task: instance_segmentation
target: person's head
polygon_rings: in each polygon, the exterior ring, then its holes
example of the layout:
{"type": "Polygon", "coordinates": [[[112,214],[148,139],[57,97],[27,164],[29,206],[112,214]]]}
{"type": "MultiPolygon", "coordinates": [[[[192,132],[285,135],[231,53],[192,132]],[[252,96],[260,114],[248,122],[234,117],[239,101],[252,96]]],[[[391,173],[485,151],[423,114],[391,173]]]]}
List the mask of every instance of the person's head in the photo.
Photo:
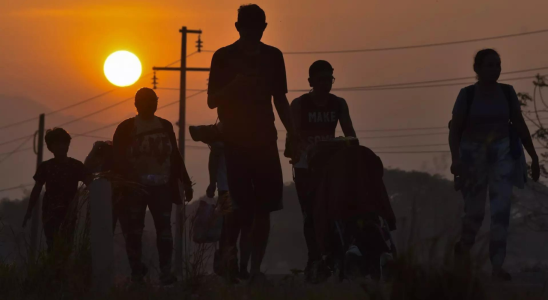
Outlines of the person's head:
{"type": "Polygon", "coordinates": [[[318,60],[311,65],[309,69],[309,83],[315,92],[324,93],[328,93],[331,91],[334,81],[333,72],[334,70],[330,63],[324,60],[318,60]]]}
{"type": "Polygon", "coordinates": [[[475,58],[473,67],[479,81],[488,83],[492,83],[497,81],[500,75],[501,71],[501,59],[499,54],[495,50],[491,49],[484,49],[477,52],[475,58]]]}
{"type": "Polygon", "coordinates": [[[135,96],[135,106],[138,112],[139,116],[146,118],[152,118],[156,112],[158,103],[158,98],[156,94],[153,89],[147,88],[142,88],[138,90],[135,96]]]}
{"type": "Polygon", "coordinates": [[[259,43],[267,26],[265,13],[258,5],[254,4],[247,4],[239,7],[238,12],[238,19],[235,25],[240,35],[240,40],[247,42],[259,43]]]}
{"type": "Polygon", "coordinates": [[[62,157],[67,156],[71,140],[71,136],[68,132],[61,128],[47,129],[45,136],[45,140],[48,150],[53,153],[55,157],[62,157]]]}

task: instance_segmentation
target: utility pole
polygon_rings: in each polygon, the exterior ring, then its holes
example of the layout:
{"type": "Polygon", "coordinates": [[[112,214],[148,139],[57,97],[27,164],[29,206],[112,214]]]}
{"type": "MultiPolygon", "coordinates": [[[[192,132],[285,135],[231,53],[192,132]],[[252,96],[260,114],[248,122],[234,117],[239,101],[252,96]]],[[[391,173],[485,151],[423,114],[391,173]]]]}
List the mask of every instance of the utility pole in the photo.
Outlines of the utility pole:
{"type": "MultiPolygon", "coordinates": [[[[38,232],[40,220],[41,204],[41,197],[39,197],[38,202],[34,208],[32,215],[31,234],[31,251],[30,256],[34,259],[37,252],[38,244],[38,232]]],[[[36,142],[36,135],[38,135],[38,147],[34,149],[34,150],[37,155],[37,170],[41,164],[43,160],[43,154],[45,122],[45,114],[41,114],[39,118],[39,128],[35,135],[35,144],[36,142]]]]}
{"type": "MultiPolygon", "coordinates": [[[[202,34],[202,30],[188,30],[187,27],[183,27],[178,31],[182,33],[181,54],[181,65],[179,68],[175,67],[153,67],[153,71],[180,71],[180,95],[179,118],[179,149],[182,157],[185,158],[185,143],[186,121],[186,71],[198,71],[209,72],[210,68],[188,68],[186,63],[187,53],[187,34],[202,34]]],[[[182,274],[183,256],[188,260],[186,237],[186,228],[184,224],[186,217],[185,202],[181,205],[177,205],[176,218],[175,249],[175,257],[174,261],[175,265],[175,272],[178,274],[182,274]]],[[[202,42],[199,35],[197,43],[198,52],[201,52],[202,42]]],[[[154,72],[154,88],[156,88],[156,76],[154,72]]]]}

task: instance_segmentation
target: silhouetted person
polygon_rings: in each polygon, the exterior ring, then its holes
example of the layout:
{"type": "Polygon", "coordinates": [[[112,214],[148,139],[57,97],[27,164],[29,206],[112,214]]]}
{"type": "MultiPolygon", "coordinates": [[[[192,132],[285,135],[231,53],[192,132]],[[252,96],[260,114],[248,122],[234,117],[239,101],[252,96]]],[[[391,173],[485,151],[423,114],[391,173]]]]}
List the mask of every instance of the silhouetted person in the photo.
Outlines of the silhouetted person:
{"type": "Polygon", "coordinates": [[[308,281],[316,282],[326,277],[329,272],[324,264],[316,239],[313,216],[315,193],[315,186],[312,181],[312,175],[308,168],[307,157],[307,151],[319,141],[330,140],[334,138],[337,125],[339,122],[346,137],[356,137],[350,116],[348,106],[345,100],[330,93],[335,80],[331,64],[324,60],[320,60],[313,63],[309,69],[309,83],[313,90],[295,99],[291,104],[291,110],[294,126],[300,141],[294,150],[299,152],[299,159],[294,165],[294,179],[300,204],[304,219],[304,233],[308,250],[308,260],[305,270],[305,276],[308,281]]]}
{"type": "Polygon", "coordinates": [[[534,182],[539,179],[540,172],[539,161],[528,129],[521,112],[519,100],[512,86],[497,83],[501,70],[501,58],[495,50],[486,49],[478,52],[474,62],[474,69],[479,82],[461,90],[454,106],[449,137],[452,159],[451,171],[461,182],[465,205],[461,238],[455,247],[455,256],[456,260],[468,259],[470,249],[481,226],[485,212],[485,203],[488,193],[491,209],[490,258],[493,270],[492,274],[495,279],[511,280],[511,275],[502,268],[506,253],[506,247],[513,185],[523,188],[526,174],[521,171],[524,160],[523,145],[532,159],[532,175],[534,182]]]}
{"type": "Polygon", "coordinates": [[[68,132],[61,128],[54,128],[46,131],[45,140],[48,150],[53,153],[54,158],[44,162],[39,166],[34,177],[35,185],[31,193],[28,209],[22,226],[25,227],[27,222],[32,217],[32,211],[39,199],[42,189],[45,183],[46,191],[43,199],[42,212],[43,227],[49,253],[53,248],[55,243],[61,238],[62,242],[71,245],[76,224],[76,217],[73,211],[71,214],[71,205],[77,193],[79,182],[86,182],[88,178],[88,173],[83,163],[67,156],[70,147],[71,137],[68,132]]]}
{"type": "MultiPolygon", "coordinates": [[[[223,212],[224,221],[219,248],[219,252],[224,255],[228,256],[228,259],[224,259],[218,274],[222,276],[229,275],[229,280],[233,280],[237,278],[245,280],[249,279],[248,263],[251,255],[251,247],[250,232],[253,220],[253,215],[245,213],[241,210],[223,212]],[[240,253],[239,266],[237,257],[238,253],[238,249],[236,245],[239,237],[240,241],[239,246],[240,253]]],[[[224,153],[224,145],[222,141],[217,141],[210,144],[209,168],[210,180],[210,184],[206,190],[208,198],[214,198],[216,189],[218,192],[218,200],[217,204],[221,210],[226,209],[230,210],[231,204],[226,202],[231,202],[229,191],[227,178],[226,163],[224,153]]]]}
{"type": "Polygon", "coordinates": [[[274,125],[274,115],[272,105],[272,96],[280,118],[291,138],[293,131],[291,121],[289,104],[286,97],[287,87],[284,60],[281,51],[276,48],[260,43],[263,33],[267,26],[264,12],[258,5],[242,5],[238,11],[238,22],[235,24],[241,38],[233,44],[217,50],[212,59],[208,93],[208,105],[211,109],[218,108],[218,116],[223,125],[223,131],[229,188],[232,197],[237,209],[254,215],[252,234],[253,247],[251,257],[251,283],[264,281],[265,277],[260,268],[266,249],[270,228],[270,213],[282,209],[283,180],[277,144],[277,131],[274,125]]]}
{"type": "Polygon", "coordinates": [[[117,128],[113,138],[114,165],[115,171],[127,179],[142,184],[140,188],[126,189],[124,197],[127,205],[120,214],[127,214],[128,230],[124,232],[128,257],[132,271],[132,282],[142,282],[148,270],[141,260],[142,250],[142,240],[146,211],[148,206],[154,220],[156,230],[160,269],[161,271],[160,280],[163,285],[173,284],[178,279],[171,273],[173,241],[171,229],[171,221],[172,203],[181,204],[179,189],[179,180],[183,183],[185,191],[186,201],[190,201],[193,196],[192,184],[178,148],[173,126],[169,121],[155,116],[158,103],[158,97],[152,89],[142,88],[136,93],[135,102],[138,115],[123,122],[117,128]]]}
{"type": "MultiPolygon", "coordinates": [[[[89,171],[93,173],[104,173],[111,172],[113,167],[114,161],[112,141],[96,141],[94,144],[92,149],[86,158],[84,164],[89,171]]],[[[124,217],[128,214],[119,214],[124,207],[123,199],[124,200],[122,191],[119,185],[120,183],[115,180],[111,182],[112,186],[112,200],[113,232],[115,231],[117,222],[120,221],[121,228],[125,226],[127,222],[125,222],[124,217]]]]}

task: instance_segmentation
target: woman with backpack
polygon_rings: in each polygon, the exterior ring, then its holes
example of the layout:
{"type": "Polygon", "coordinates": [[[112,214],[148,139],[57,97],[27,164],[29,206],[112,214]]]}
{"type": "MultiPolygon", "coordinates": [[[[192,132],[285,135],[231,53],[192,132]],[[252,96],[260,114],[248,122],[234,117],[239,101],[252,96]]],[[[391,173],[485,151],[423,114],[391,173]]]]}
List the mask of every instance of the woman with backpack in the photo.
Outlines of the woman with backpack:
{"type": "Polygon", "coordinates": [[[506,253],[506,247],[510,213],[512,190],[514,185],[523,189],[526,176],[524,165],[523,146],[532,160],[531,168],[533,181],[538,181],[540,174],[539,160],[529,131],[522,115],[518,98],[512,86],[503,84],[497,82],[501,72],[501,60],[499,55],[494,49],[483,49],[476,54],[473,67],[478,79],[477,83],[461,90],[455,103],[450,127],[449,140],[452,157],[451,171],[457,181],[455,186],[462,190],[464,201],[464,214],[461,238],[455,247],[455,260],[468,259],[470,250],[481,226],[485,212],[485,199],[489,196],[491,211],[491,225],[489,253],[492,266],[492,275],[494,279],[507,281],[511,280],[511,275],[502,268],[506,253]]]}

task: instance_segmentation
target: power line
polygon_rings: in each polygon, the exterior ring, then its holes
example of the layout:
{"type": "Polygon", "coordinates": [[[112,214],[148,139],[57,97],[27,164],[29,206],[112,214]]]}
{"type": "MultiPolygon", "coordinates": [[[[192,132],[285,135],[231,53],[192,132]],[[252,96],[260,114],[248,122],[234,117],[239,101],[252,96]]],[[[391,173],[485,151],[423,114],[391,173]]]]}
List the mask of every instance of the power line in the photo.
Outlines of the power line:
{"type": "Polygon", "coordinates": [[[528,35],[537,34],[548,32],[548,28],[543,30],[540,30],[522,33],[501,35],[497,36],[488,37],[471,39],[455,41],[435,43],[412,45],[407,46],[391,47],[372,48],[360,49],[344,50],[328,51],[300,51],[284,52],[284,54],[289,55],[317,54],[328,54],[351,53],[378,52],[383,51],[405,50],[409,49],[424,48],[442,46],[459,44],[476,42],[508,38],[528,35]]]}
{"type": "MultiPolygon", "coordinates": [[[[161,88],[159,87],[155,89],[160,90],[169,90],[178,91],[181,89],[177,88],[161,88]]],[[[186,91],[201,91],[204,89],[186,89],[186,91]]]]}
{"type": "Polygon", "coordinates": [[[386,151],[388,152],[382,151],[378,151],[380,152],[374,151],[375,154],[435,154],[450,153],[450,151],[446,150],[448,151],[386,151]]]}
{"type": "MultiPolygon", "coordinates": [[[[59,125],[58,126],[58,127],[65,126],[69,124],[71,124],[86,118],[103,112],[110,109],[120,105],[124,103],[133,99],[134,99],[134,97],[130,97],[121,101],[109,106],[89,114],[59,125]]],[[[187,56],[188,57],[198,52],[195,52],[187,56]]],[[[168,66],[177,63],[177,61],[168,65],[168,66]]],[[[203,89],[201,90],[196,89],[196,91],[203,91],[203,89]]]]}
{"type": "Polygon", "coordinates": [[[6,155],[18,153],[32,150],[34,149],[31,147],[26,147],[28,148],[24,148],[16,151],[12,151],[1,153],[0,152],[0,156],[4,156],[6,155]]]}
{"type": "Polygon", "coordinates": [[[371,148],[380,149],[388,149],[405,148],[409,148],[428,147],[447,146],[448,146],[448,143],[439,143],[437,144],[424,144],[404,145],[399,145],[381,146],[373,147],[371,148]]]}
{"type": "Polygon", "coordinates": [[[30,136],[26,139],[17,147],[12,151],[8,153],[0,160],[0,164],[1,164],[9,158],[15,153],[19,151],[28,141],[34,137],[34,135],[33,135],[31,136],[30,136]]]}
{"type": "Polygon", "coordinates": [[[32,186],[35,184],[31,183],[30,184],[26,184],[14,187],[2,189],[0,189],[0,193],[3,192],[19,189],[26,187],[32,186]]]}
{"type": "MultiPolygon", "coordinates": [[[[85,136],[90,134],[91,133],[98,131],[115,126],[119,124],[120,124],[121,121],[117,121],[108,125],[103,126],[87,132],[79,134],[74,134],[75,137],[81,136],[85,136]]],[[[179,100],[177,100],[169,103],[158,108],[157,110],[163,109],[163,108],[179,103],[179,100]]],[[[206,90],[200,90],[202,91],[198,92],[186,97],[186,99],[189,99],[198,95],[204,92],[206,92],[206,90]]]]}
{"type": "MultiPolygon", "coordinates": [[[[380,88],[411,85],[425,84],[445,82],[462,80],[475,79],[475,76],[467,76],[468,77],[445,78],[447,79],[433,80],[419,81],[403,83],[384,84],[380,85],[375,85],[367,86],[366,88],[380,88]]],[[[544,70],[548,69],[548,67],[541,67],[539,68],[535,68],[519,70],[504,72],[501,73],[501,75],[505,75],[512,74],[528,72],[544,70]]],[[[364,88],[365,87],[349,87],[344,89],[364,88]]],[[[514,80],[511,78],[506,79],[502,79],[499,81],[510,80],[514,80]]],[[[536,76],[525,77],[528,78],[533,78],[536,76]]],[[[517,79],[522,79],[521,77],[517,79]]]]}
{"type": "Polygon", "coordinates": [[[0,143],[0,147],[1,146],[15,142],[26,139],[27,138],[32,137],[35,135],[33,134],[31,135],[23,136],[18,138],[7,141],[0,143]]]}
{"type": "MultiPolygon", "coordinates": [[[[162,106],[158,107],[158,110],[165,108],[178,103],[181,101],[177,100],[162,106]]],[[[208,90],[200,90],[200,91],[191,95],[186,97],[185,99],[188,99],[203,93],[207,91],[208,90]]]]}
{"type": "MultiPolygon", "coordinates": [[[[472,84],[472,82],[466,83],[454,83],[435,85],[422,85],[425,84],[436,83],[463,80],[474,79],[474,76],[467,76],[468,77],[445,78],[447,79],[433,80],[419,81],[400,83],[396,83],[377,85],[356,86],[350,87],[333,88],[333,91],[350,91],[373,90],[387,90],[398,89],[421,88],[429,88],[451,86],[468,84],[472,84]]],[[[548,67],[541,67],[539,68],[535,68],[511,71],[501,73],[501,75],[510,74],[521,73],[548,69],[548,67]]],[[[534,78],[537,76],[524,76],[520,77],[501,79],[499,81],[521,80],[534,78]]],[[[311,89],[292,89],[288,92],[307,92],[311,89]]],[[[159,88],[157,89],[166,90],[179,91],[179,88],[171,88],[159,88]]],[[[189,91],[198,91],[201,89],[186,89],[189,91]]]]}
{"type": "Polygon", "coordinates": [[[130,97],[121,101],[109,106],[91,113],[73,120],[67,122],[59,125],[56,127],[60,127],[65,126],[69,124],[71,124],[86,118],[100,113],[120,105],[130,100],[134,99],[134,97],[130,97]]]}
{"type": "MultiPolygon", "coordinates": [[[[330,54],[353,53],[376,52],[387,51],[402,50],[433,47],[451,45],[484,41],[508,38],[529,35],[538,34],[548,32],[548,28],[543,30],[540,30],[528,32],[513,34],[502,35],[489,37],[471,39],[455,41],[434,43],[423,44],[403,46],[391,47],[369,48],[361,49],[339,50],[317,51],[297,51],[283,52],[283,54],[288,55],[320,54],[330,54]]],[[[216,50],[202,50],[202,52],[207,52],[212,53],[216,50]]]]}
{"type": "MultiPolygon", "coordinates": [[[[165,67],[169,67],[175,64],[180,62],[182,60],[179,60],[181,59],[177,60],[165,66],[165,67]]],[[[191,53],[186,56],[187,58],[192,56],[200,52],[196,51],[192,53],[191,53]]]]}
{"type": "MultiPolygon", "coordinates": [[[[398,128],[378,129],[356,129],[353,131],[358,132],[382,132],[401,131],[405,131],[426,130],[444,129],[448,129],[448,127],[447,126],[442,126],[438,127],[418,127],[402,128],[398,128]]],[[[285,130],[277,130],[280,132],[288,132],[285,130]]]]}
{"type": "MultiPolygon", "coordinates": [[[[44,114],[47,116],[49,116],[60,112],[69,109],[86,103],[106,95],[113,92],[118,89],[113,89],[108,91],[92,97],[70,105],[51,112],[44,114]]],[[[38,119],[38,117],[34,117],[29,119],[13,123],[0,127],[0,130],[24,124],[34,120],[38,119]]]]}
{"type": "MultiPolygon", "coordinates": [[[[81,101],[64,107],[51,112],[44,114],[47,116],[49,116],[60,112],[86,103],[104,96],[113,92],[120,88],[115,88],[108,91],[86,99],[81,101]]],[[[38,119],[38,117],[34,117],[28,119],[1,126],[0,125],[0,130],[24,124],[32,121],[38,119]]],[[[164,67],[168,67],[180,62],[180,58],[179,60],[172,62],[164,67]]],[[[144,75],[139,79],[144,78],[153,74],[152,72],[144,75]]],[[[199,52],[196,51],[186,56],[189,57],[199,52]]]]}
{"type": "MultiPolygon", "coordinates": [[[[339,88],[334,88],[331,90],[336,91],[346,92],[353,91],[373,91],[396,90],[410,89],[431,88],[441,87],[458,86],[462,86],[466,84],[473,84],[473,81],[468,83],[450,83],[444,84],[422,85],[398,86],[391,87],[373,88],[366,86],[362,86],[339,88]]],[[[498,80],[503,82],[506,81],[521,80],[535,78],[535,76],[525,76],[521,77],[517,77],[498,80]]],[[[310,89],[299,89],[297,90],[289,90],[289,92],[308,92],[310,89]]],[[[545,74],[541,76],[546,76],[545,74]]]]}
{"type": "Polygon", "coordinates": [[[444,134],[445,135],[449,133],[447,132],[436,132],[438,133],[433,133],[415,134],[400,135],[384,136],[366,137],[357,137],[360,139],[377,139],[396,138],[412,137],[417,136],[425,136],[440,135],[444,134]]]}

